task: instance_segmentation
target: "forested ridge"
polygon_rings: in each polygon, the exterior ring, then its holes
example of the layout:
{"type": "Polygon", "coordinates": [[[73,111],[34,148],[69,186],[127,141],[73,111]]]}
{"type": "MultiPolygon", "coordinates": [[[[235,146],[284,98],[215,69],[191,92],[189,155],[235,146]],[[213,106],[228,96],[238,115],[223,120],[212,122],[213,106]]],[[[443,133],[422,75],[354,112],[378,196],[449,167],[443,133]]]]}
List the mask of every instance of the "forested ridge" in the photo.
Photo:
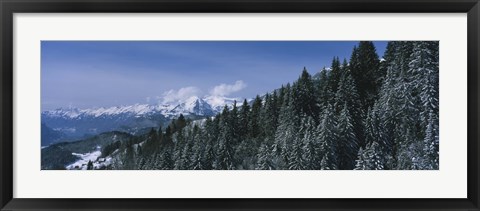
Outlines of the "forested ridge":
{"type": "Polygon", "coordinates": [[[305,67],[297,80],[291,84],[286,84],[267,94],[258,96],[251,102],[244,101],[236,103],[230,108],[226,106],[220,114],[202,121],[192,121],[181,115],[165,128],[154,128],[145,136],[133,137],[129,141],[115,142],[103,148],[102,156],[113,156],[114,162],[106,169],[213,170],[255,169],[260,170],[374,170],[439,169],[439,43],[432,41],[397,41],[389,42],[384,56],[380,59],[372,42],[362,41],[352,51],[351,58],[341,60],[337,57],[333,58],[331,67],[311,76],[305,67]]]}

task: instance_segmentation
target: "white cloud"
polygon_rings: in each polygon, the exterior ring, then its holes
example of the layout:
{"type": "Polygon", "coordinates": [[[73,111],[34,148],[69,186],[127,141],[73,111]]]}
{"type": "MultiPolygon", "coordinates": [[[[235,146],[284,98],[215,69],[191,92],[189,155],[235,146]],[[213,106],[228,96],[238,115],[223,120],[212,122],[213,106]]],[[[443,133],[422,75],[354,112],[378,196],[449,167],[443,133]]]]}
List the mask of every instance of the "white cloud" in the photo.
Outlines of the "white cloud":
{"type": "Polygon", "coordinates": [[[216,86],[212,89],[210,90],[210,94],[214,96],[227,96],[231,94],[232,93],[237,92],[245,88],[246,88],[247,85],[242,80],[238,80],[233,84],[221,84],[216,86]]]}
{"type": "Polygon", "coordinates": [[[179,101],[183,101],[182,102],[193,96],[198,96],[201,94],[201,90],[199,88],[191,86],[187,87],[184,87],[178,90],[170,90],[163,93],[163,103],[174,103],[179,101]]]}

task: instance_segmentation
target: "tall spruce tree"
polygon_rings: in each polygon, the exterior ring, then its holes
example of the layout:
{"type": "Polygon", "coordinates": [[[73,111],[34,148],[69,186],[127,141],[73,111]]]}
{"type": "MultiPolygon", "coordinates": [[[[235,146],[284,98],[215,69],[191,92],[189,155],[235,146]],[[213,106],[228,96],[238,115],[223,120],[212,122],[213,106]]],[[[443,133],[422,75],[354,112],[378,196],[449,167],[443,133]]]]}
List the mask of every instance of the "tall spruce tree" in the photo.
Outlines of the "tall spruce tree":
{"type": "Polygon", "coordinates": [[[329,105],[324,111],[321,117],[321,121],[317,129],[319,132],[318,138],[320,143],[320,147],[319,151],[320,151],[322,157],[321,164],[321,170],[331,170],[338,169],[338,163],[336,151],[337,151],[338,134],[336,129],[337,121],[333,110],[333,106],[329,105]]]}
{"type": "Polygon", "coordinates": [[[276,105],[277,96],[275,92],[271,95],[266,94],[265,100],[265,104],[262,110],[261,115],[262,124],[263,130],[263,137],[267,142],[270,146],[273,142],[276,128],[277,128],[277,119],[278,117],[276,105]]]}
{"type": "Polygon", "coordinates": [[[438,170],[439,168],[439,130],[438,119],[434,119],[437,117],[434,113],[430,113],[426,130],[423,144],[423,148],[422,169],[438,170]]]}
{"type": "Polygon", "coordinates": [[[291,151],[289,152],[288,167],[289,170],[303,170],[307,168],[306,163],[304,157],[304,153],[303,148],[304,150],[302,139],[298,138],[300,137],[295,137],[295,139],[294,139],[291,147],[291,151]]]}
{"type": "Polygon", "coordinates": [[[430,41],[419,41],[413,43],[413,51],[411,57],[412,59],[409,63],[409,68],[411,72],[412,81],[416,94],[420,95],[421,105],[422,103],[421,114],[422,125],[426,128],[430,114],[438,114],[439,96],[438,89],[439,91],[439,81],[438,42],[430,41]]]}
{"type": "Polygon", "coordinates": [[[320,71],[319,75],[320,75],[317,81],[316,82],[316,95],[315,95],[318,101],[319,106],[320,106],[319,110],[321,110],[327,106],[331,99],[331,90],[329,89],[328,82],[329,78],[328,80],[327,72],[326,68],[324,68],[320,71]],[[327,91],[330,90],[330,92],[327,91]]]}
{"type": "Polygon", "coordinates": [[[337,150],[338,158],[338,169],[353,169],[355,164],[355,160],[357,156],[359,146],[356,134],[354,129],[352,116],[351,118],[350,114],[347,102],[345,102],[338,119],[338,146],[337,150]]]}
{"type": "Polygon", "coordinates": [[[364,129],[363,124],[364,116],[363,111],[361,108],[361,101],[354,81],[348,69],[346,69],[347,71],[343,72],[339,83],[339,87],[337,92],[335,95],[335,101],[334,108],[336,114],[340,114],[341,110],[346,106],[349,114],[351,118],[351,124],[353,125],[355,137],[357,142],[360,146],[364,146],[364,129]]]}
{"type": "Polygon", "coordinates": [[[248,132],[249,126],[249,119],[250,107],[246,99],[244,99],[243,103],[240,109],[238,124],[238,135],[241,140],[244,140],[246,137],[249,131],[248,132]]]}
{"type": "Polygon", "coordinates": [[[170,170],[174,169],[174,162],[172,158],[172,153],[173,147],[170,145],[166,145],[163,151],[161,160],[162,162],[160,166],[160,169],[165,170],[170,170]]]}
{"type": "Polygon", "coordinates": [[[275,167],[272,161],[271,152],[267,144],[262,144],[259,150],[257,157],[258,157],[257,162],[257,167],[254,169],[261,170],[275,170],[275,167]]]}
{"type": "Polygon", "coordinates": [[[373,42],[367,41],[360,41],[358,47],[359,48],[354,48],[351,58],[350,63],[350,68],[352,76],[355,81],[358,88],[360,98],[363,102],[362,103],[362,107],[365,111],[369,107],[373,106],[374,101],[376,100],[379,88],[380,88],[378,82],[377,82],[382,75],[379,71],[379,65],[380,61],[375,48],[373,42]]]}
{"type": "Polygon", "coordinates": [[[304,149],[303,149],[305,164],[305,168],[310,170],[319,169],[321,168],[320,164],[321,158],[319,150],[320,148],[320,144],[317,137],[318,135],[315,122],[312,117],[307,117],[302,120],[303,134],[303,138],[302,140],[304,149]]]}
{"type": "Polygon", "coordinates": [[[248,130],[250,134],[249,135],[250,138],[257,138],[261,133],[261,126],[259,125],[260,121],[260,114],[262,106],[262,99],[257,95],[253,102],[251,110],[248,118],[249,120],[249,126],[248,124],[249,129],[248,130]]]}
{"type": "Polygon", "coordinates": [[[298,116],[296,116],[293,107],[293,99],[291,96],[291,92],[285,96],[280,113],[279,124],[275,133],[275,139],[273,149],[274,154],[277,158],[276,161],[278,167],[284,169],[288,168],[289,161],[290,157],[289,153],[293,144],[296,139],[298,134],[299,123],[298,116]]]}
{"type": "Polygon", "coordinates": [[[230,119],[229,114],[228,108],[229,107],[225,106],[221,116],[220,127],[221,132],[220,133],[219,141],[219,146],[217,154],[218,157],[217,162],[217,169],[226,170],[231,170],[237,168],[234,159],[234,152],[232,140],[233,140],[233,130],[230,119]]]}
{"type": "Polygon", "coordinates": [[[215,152],[213,146],[209,143],[208,142],[205,148],[205,153],[203,154],[204,156],[202,160],[203,160],[203,162],[202,166],[204,170],[209,170],[216,169],[216,157],[215,152]]]}
{"type": "Polygon", "coordinates": [[[333,93],[336,93],[337,91],[338,85],[340,81],[341,76],[343,71],[341,67],[339,58],[338,57],[334,57],[332,61],[331,68],[329,75],[328,85],[329,85],[333,93]]]}
{"type": "Polygon", "coordinates": [[[302,72],[300,77],[294,85],[292,89],[293,94],[292,97],[293,97],[294,109],[297,115],[304,116],[302,115],[314,117],[313,118],[318,120],[318,114],[319,110],[315,96],[315,91],[313,83],[311,76],[305,67],[302,72]]]}

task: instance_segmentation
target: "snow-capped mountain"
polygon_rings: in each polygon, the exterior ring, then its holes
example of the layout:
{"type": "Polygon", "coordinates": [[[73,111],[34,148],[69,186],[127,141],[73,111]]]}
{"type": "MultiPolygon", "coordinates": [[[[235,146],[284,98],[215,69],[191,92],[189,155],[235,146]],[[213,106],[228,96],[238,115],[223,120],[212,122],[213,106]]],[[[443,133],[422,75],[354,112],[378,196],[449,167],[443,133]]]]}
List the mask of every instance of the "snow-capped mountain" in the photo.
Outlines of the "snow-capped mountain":
{"type": "Polygon", "coordinates": [[[73,108],[61,108],[42,112],[42,123],[55,131],[61,132],[69,138],[79,138],[100,133],[114,130],[134,133],[142,132],[147,130],[152,127],[156,127],[163,126],[173,118],[177,117],[181,114],[192,119],[198,119],[213,116],[222,111],[225,105],[231,108],[235,100],[240,100],[235,98],[215,97],[208,97],[202,98],[194,96],[182,101],[154,105],[148,104],[136,104],[132,105],[83,109],[73,108]]]}
{"type": "Polygon", "coordinates": [[[184,102],[179,102],[174,108],[169,110],[165,110],[163,114],[167,116],[175,116],[181,114],[179,113],[186,114],[192,114],[200,116],[212,116],[216,114],[216,112],[209,103],[208,103],[204,100],[198,97],[194,96],[189,98],[184,102]]]}
{"type": "Polygon", "coordinates": [[[224,109],[225,105],[227,105],[229,109],[233,108],[233,104],[234,104],[236,100],[238,106],[242,103],[243,99],[241,102],[239,98],[230,98],[214,96],[209,96],[205,98],[205,100],[211,107],[214,112],[215,110],[215,113],[219,113],[220,112],[224,109]]]}

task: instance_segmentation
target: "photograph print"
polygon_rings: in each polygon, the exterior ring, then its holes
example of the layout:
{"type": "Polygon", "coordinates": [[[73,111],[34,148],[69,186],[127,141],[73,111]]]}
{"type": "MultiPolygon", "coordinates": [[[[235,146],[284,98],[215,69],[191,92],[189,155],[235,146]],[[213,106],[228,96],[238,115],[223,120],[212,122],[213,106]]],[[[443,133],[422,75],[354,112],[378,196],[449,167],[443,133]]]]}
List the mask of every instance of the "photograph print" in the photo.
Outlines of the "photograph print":
{"type": "Polygon", "coordinates": [[[41,170],[439,170],[439,41],[41,41],[41,170]]]}

